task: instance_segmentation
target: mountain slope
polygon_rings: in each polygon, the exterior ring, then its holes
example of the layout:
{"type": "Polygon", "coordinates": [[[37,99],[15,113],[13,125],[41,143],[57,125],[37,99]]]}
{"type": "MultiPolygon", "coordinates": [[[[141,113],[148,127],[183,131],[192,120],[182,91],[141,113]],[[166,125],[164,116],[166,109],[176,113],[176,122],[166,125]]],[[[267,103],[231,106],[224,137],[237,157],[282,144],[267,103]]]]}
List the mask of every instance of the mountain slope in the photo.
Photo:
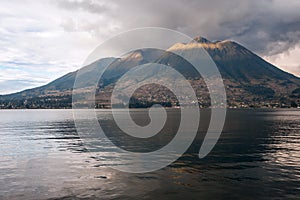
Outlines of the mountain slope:
{"type": "MultiPolygon", "coordinates": [[[[291,74],[284,72],[273,65],[267,62],[249,50],[235,42],[229,41],[221,41],[213,42],[201,37],[197,37],[192,42],[185,44],[176,44],[169,49],[185,51],[188,54],[191,49],[204,48],[212,58],[216,64],[224,80],[228,99],[229,106],[236,107],[246,107],[253,106],[257,107],[272,106],[300,105],[300,79],[291,74]]],[[[103,78],[99,83],[99,92],[97,95],[97,99],[100,103],[108,100],[114,84],[120,77],[130,69],[138,65],[153,62],[171,66],[184,75],[190,82],[199,97],[200,104],[204,107],[208,106],[209,96],[204,81],[192,66],[187,61],[172,53],[151,49],[144,49],[132,52],[122,58],[116,59],[103,74],[103,78]]],[[[8,95],[0,96],[0,106],[3,108],[38,108],[71,107],[71,100],[72,90],[77,71],[74,71],[44,86],[8,95]]],[[[99,70],[114,58],[104,58],[84,68],[85,86],[93,86],[96,80],[91,78],[94,73],[99,70]]],[[[157,86],[139,89],[137,93],[136,99],[144,99],[140,97],[157,90],[157,86]]],[[[161,102],[166,100],[163,96],[169,92],[157,95],[154,99],[153,94],[151,98],[161,102]]],[[[176,105],[176,98],[169,97],[171,104],[176,105]]]]}

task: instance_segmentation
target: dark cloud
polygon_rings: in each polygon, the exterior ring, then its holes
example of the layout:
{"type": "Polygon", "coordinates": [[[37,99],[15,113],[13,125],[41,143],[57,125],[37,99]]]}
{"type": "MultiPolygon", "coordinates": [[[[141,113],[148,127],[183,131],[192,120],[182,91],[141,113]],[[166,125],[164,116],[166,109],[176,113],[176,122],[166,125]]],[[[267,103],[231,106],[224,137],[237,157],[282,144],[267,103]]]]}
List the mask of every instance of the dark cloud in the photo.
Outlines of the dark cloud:
{"type": "Polygon", "coordinates": [[[296,0],[288,0],[284,1],[276,0],[263,0],[259,1],[247,0],[243,1],[237,0],[218,1],[214,0],[200,1],[202,0],[165,0],[167,1],[155,0],[144,1],[136,0],[124,0],[120,1],[114,0],[108,2],[116,5],[114,9],[108,9],[102,4],[98,4],[91,0],[85,1],[65,1],[59,1],[61,5],[69,9],[83,9],[92,13],[100,13],[104,11],[111,17],[120,22],[124,30],[132,28],[148,26],[159,26],[177,30],[185,33],[193,37],[200,35],[208,38],[211,40],[217,40],[230,39],[235,40],[262,55],[271,55],[279,53],[293,47],[299,42],[300,34],[300,1],[296,0]]]}

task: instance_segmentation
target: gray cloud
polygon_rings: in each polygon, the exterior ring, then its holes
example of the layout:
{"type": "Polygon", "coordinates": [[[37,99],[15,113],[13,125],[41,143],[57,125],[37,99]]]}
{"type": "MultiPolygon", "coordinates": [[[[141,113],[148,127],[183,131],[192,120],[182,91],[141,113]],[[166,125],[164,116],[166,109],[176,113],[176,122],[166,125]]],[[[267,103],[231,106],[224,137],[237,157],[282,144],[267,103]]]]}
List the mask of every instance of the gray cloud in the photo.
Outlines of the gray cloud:
{"type": "Polygon", "coordinates": [[[114,9],[106,9],[104,5],[99,6],[91,1],[79,1],[81,2],[63,0],[63,4],[69,9],[74,7],[84,9],[92,13],[101,12],[106,11],[107,15],[120,22],[122,30],[126,30],[131,28],[147,26],[159,26],[173,29],[184,32],[192,37],[200,35],[207,37],[212,40],[216,40],[231,39],[243,44],[252,50],[265,56],[277,54],[287,50],[295,46],[299,42],[300,34],[300,1],[294,0],[281,1],[277,0],[267,0],[259,1],[245,0],[247,1],[233,0],[222,1],[212,0],[207,1],[199,0],[169,0],[165,1],[157,0],[145,1],[135,0],[109,1],[115,5],[114,9]]]}
{"type": "Polygon", "coordinates": [[[89,0],[79,1],[61,0],[57,0],[58,5],[63,8],[71,10],[77,10],[81,9],[95,14],[100,14],[108,10],[108,8],[105,4],[100,1],[95,1],[89,0]]]}
{"type": "Polygon", "coordinates": [[[13,92],[31,85],[25,81],[35,79],[34,86],[41,85],[78,68],[89,53],[100,43],[114,35],[130,29],[151,26],[165,27],[185,33],[191,37],[204,36],[211,40],[219,40],[230,39],[234,40],[262,56],[270,62],[283,69],[300,77],[299,59],[300,49],[300,0],[242,0],[228,0],[224,1],[210,0],[119,0],[48,0],[42,1],[26,0],[24,5],[18,0],[0,1],[0,66],[1,70],[0,79],[1,93],[13,92]],[[8,82],[22,79],[24,83],[16,82],[8,82]]]}

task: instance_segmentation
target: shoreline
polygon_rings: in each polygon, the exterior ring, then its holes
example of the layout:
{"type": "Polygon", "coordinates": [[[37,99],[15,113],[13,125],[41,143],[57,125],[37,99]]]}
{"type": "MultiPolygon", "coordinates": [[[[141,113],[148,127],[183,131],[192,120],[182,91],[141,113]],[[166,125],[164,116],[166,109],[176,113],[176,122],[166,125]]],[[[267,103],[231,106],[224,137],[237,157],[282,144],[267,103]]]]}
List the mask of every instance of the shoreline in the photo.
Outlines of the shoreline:
{"type": "MultiPolygon", "coordinates": [[[[261,109],[268,110],[299,110],[300,112],[300,107],[274,107],[276,108],[268,107],[246,107],[248,108],[242,107],[235,107],[237,108],[232,107],[228,107],[225,109],[236,110],[263,110],[261,109]]],[[[75,110],[74,108],[0,108],[0,112],[2,110],[75,110]]],[[[178,110],[182,108],[178,107],[163,107],[164,109],[171,110],[178,110]]],[[[146,108],[129,108],[131,110],[146,110],[152,108],[150,107],[146,108]]],[[[112,110],[112,108],[95,108],[93,109],[96,110],[112,110]]],[[[80,108],[79,109],[75,109],[78,110],[90,110],[94,108],[80,108]]],[[[198,108],[201,110],[213,109],[208,107],[206,108],[198,108]]],[[[128,109],[128,108],[113,108],[119,110],[123,110],[128,109]]],[[[213,108],[216,109],[223,109],[225,108],[216,107],[218,108],[213,108]]]]}

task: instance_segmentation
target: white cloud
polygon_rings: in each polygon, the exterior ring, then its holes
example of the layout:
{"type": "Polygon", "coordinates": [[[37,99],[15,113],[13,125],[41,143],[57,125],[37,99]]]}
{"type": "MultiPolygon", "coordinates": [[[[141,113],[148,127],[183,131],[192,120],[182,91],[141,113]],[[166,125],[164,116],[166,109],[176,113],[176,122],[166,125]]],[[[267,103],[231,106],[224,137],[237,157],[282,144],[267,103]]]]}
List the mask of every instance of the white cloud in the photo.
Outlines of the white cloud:
{"type": "Polygon", "coordinates": [[[298,46],[289,49],[288,51],[274,55],[270,56],[263,57],[267,60],[278,67],[282,69],[299,77],[300,77],[300,62],[299,58],[300,52],[300,45],[296,45],[298,46]]]}
{"type": "Polygon", "coordinates": [[[299,11],[300,2],[296,0],[282,1],[277,0],[271,1],[242,1],[238,0],[222,1],[211,0],[207,1],[191,0],[187,2],[182,0],[163,1],[159,0],[144,1],[136,0],[45,0],[41,1],[29,0],[12,0],[8,1],[0,1],[0,89],[0,93],[15,92],[26,88],[44,84],[69,72],[78,69],[90,52],[103,41],[115,34],[132,28],[150,26],[160,26],[181,31],[193,37],[199,35],[206,36],[210,39],[233,39],[243,44],[282,68],[298,75],[300,62],[297,58],[299,51],[300,16],[299,11]]]}
{"type": "Polygon", "coordinates": [[[59,7],[55,1],[28,1],[1,1],[0,4],[0,68],[1,72],[0,79],[0,88],[5,88],[0,91],[0,94],[3,93],[15,92],[26,88],[44,84],[69,72],[78,69],[92,49],[96,47],[101,42],[101,38],[103,38],[109,34],[110,29],[106,29],[101,32],[101,26],[114,28],[110,25],[115,23],[104,15],[97,15],[81,10],[72,11],[59,7]],[[22,80],[24,84],[21,84],[22,80]]]}

